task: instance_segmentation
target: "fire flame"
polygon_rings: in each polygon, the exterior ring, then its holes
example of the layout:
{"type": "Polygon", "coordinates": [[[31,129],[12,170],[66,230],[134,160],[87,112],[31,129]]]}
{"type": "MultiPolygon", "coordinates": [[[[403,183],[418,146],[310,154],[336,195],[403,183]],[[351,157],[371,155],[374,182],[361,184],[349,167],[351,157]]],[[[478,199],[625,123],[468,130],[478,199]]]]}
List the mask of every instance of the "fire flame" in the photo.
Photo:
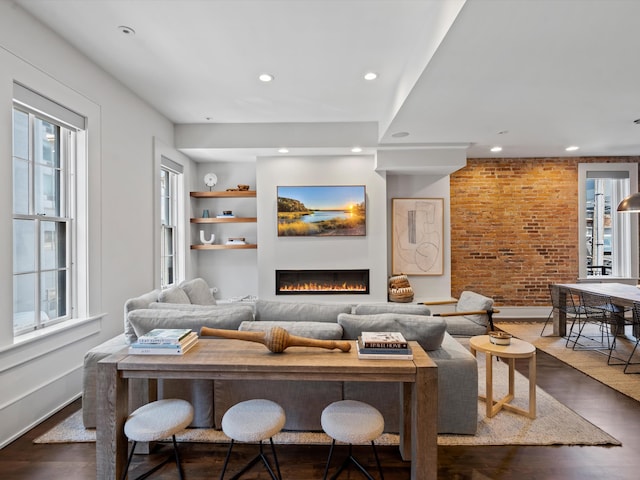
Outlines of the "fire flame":
{"type": "Polygon", "coordinates": [[[304,282],[306,283],[301,283],[282,285],[279,287],[279,291],[286,292],[312,291],[315,292],[329,292],[338,291],[342,292],[346,291],[361,292],[366,292],[366,285],[362,284],[345,282],[340,284],[311,282],[304,282]]]}

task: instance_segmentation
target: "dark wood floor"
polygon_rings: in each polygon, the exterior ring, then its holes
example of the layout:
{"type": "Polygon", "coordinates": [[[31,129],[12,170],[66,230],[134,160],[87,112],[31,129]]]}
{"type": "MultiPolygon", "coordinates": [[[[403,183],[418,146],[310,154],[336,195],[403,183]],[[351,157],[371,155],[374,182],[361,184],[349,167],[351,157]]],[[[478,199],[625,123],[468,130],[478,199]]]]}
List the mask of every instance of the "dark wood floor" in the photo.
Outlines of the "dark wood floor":
{"type": "MultiPolygon", "coordinates": [[[[623,447],[595,447],[573,446],[529,447],[508,446],[496,447],[440,447],[438,451],[438,469],[440,479],[501,480],[543,480],[597,480],[636,479],[640,477],[640,403],[622,395],[549,356],[539,351],[538,356],[538,385],[578,413],[621,441],[623,447]]],[[[4,480],[83,480],[95,478],[95,444],[34,445],[31,441],[81,406],[78,400],[0,451],[0,477],[4,480]]],[[[322,476],[328,448],[313,446],[282,446],[278,450],[284,479],[297,480],[318,479],[322,476]]],[[[187,480],[218,478],[226,447],[222,445],[182,444],[181,451],[187,480]]],[[[396,447],[379,448],[386,480],[409,479],[409,465],[401,460],[396,447]]],[[[162,446],[161,451],[149,456],[137,456],[133,475],[141,473],[167,450],[162,446]]],[[[175,464],[168,464],[151,479],[176,479],[175,464]]],[[[370,448],[358,447],[355,452],[365,464],[374,464],[370,448]]],[[[268,479],[265,472],[255,466],[243,479],[268,479]]],[[[253,455],[255,447],[238,445],[238,453],[245,461],[253,455]]],[[[365,478],[358,472],[352,469],[339,476],[343,480],[365,478]]],[[[234,457],[234,461],[241,461],[239,457],[234,457]]]]}

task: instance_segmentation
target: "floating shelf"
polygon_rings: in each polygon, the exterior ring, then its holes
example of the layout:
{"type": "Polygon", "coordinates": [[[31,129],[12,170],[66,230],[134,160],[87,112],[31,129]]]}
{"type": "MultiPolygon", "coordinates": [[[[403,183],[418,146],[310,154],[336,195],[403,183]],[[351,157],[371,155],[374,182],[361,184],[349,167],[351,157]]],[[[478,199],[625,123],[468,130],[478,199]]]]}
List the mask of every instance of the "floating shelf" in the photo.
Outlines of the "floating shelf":
{"type": "Polygon", "coordinates": [[[190,222],[197,224],[223,223],[253,223],[257,222],[257,217],[242,217],[224,218],[210,217],[208,218],[191,218],[190,222]]]}
{"type": "Polygon", "coordinates": [[[232,245],[216,244],[210,245],[191,245],[191,249],[198,250],[206,250],[239,249],[257,249],[257,244],[232,245]]]}
{"type": "Polygon", "coordinates": [[[256,197],[256,190],[246,190],[244,191],[196,191],[190,192],[190,196],[196,198],[227,198],[250,197],[256,197]]]}

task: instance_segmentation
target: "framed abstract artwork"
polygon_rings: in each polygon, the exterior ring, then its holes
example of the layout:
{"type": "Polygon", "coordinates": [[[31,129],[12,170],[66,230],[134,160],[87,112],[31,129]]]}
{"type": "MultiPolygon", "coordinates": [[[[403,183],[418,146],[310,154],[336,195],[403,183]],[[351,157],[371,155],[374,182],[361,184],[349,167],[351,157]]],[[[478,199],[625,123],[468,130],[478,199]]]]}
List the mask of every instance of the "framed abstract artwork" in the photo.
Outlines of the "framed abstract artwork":
{"type": "Polygon", "coordinates": [[[277,186],[277,206],[278,236],[366,236],[366,193],[364,185],[336,185],[334,186],[277,186]]]}
{"type": "Polygon", "coordinates": [[[397,274],[403,273],[409,275],[444,275],[444,239],[443,235],[444,225],[444,198],[392,198],[392,273],[397,274]]]}

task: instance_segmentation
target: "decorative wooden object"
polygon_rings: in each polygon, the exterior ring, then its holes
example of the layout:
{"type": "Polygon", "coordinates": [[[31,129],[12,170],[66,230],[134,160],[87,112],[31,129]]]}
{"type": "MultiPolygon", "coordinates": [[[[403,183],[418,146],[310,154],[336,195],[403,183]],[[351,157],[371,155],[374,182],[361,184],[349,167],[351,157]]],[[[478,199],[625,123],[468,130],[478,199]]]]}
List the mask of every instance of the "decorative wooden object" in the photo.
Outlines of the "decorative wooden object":
{"type": "Polygon", "coordinates": [[[323,340],[297,336],[289,334],[286,330],[280,327],[273,327],[268,330],[263,332],[253,331],[240,331],[210,328],[211,327],[202,327],[200,330],[200,336],[213,336],[225,338],[245,340],[263,344],[272,352],[277,353],[282,353],[287,347],[295,346],[316,347],[330,349],[339,349],[344,352],[349,352],[351,347],[351,343],[347,341],[323,340]]]}

